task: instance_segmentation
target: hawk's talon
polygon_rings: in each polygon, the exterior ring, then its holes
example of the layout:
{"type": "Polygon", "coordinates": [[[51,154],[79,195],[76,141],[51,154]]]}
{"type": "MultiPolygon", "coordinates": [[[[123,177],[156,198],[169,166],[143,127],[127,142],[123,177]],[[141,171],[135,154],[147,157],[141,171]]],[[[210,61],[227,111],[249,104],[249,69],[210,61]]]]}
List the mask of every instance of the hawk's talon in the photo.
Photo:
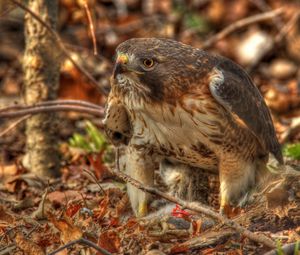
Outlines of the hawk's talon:
{"type": "Polygon", "coordinates": [[[144,201],[140,203],[138,207],[137,217],[143,217],[147,215],[148,213],[148,206],[146,201],[144,201]]]}

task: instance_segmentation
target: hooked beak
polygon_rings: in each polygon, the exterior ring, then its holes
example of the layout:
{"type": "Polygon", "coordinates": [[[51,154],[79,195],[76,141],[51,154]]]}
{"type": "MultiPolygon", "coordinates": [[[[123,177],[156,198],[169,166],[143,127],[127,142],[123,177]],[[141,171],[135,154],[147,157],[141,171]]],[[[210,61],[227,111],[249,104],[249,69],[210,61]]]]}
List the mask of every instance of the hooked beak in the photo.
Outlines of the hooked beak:
{"type": "Polygon", "coordinates": [[[116,61],[113,72],[113,76],[115,79],[117,75],[125,72],[129,70],[128,69],[126,66],[129,60],[127,55],[125,54],[119,54],[116,61]]]}

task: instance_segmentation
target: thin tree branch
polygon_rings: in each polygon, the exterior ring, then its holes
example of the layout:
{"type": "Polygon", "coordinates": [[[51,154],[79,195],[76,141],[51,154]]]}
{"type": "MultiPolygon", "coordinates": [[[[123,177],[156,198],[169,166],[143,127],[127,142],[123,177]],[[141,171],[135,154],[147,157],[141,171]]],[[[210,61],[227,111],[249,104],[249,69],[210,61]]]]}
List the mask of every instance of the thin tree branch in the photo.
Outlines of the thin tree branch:
{"type": "Polygon", "coordinates": [[[104,112],[103,108],[95,109],[88,107],[77,106],[71,105],[56,105],[52,106],[31,106],[25,109],[18,110],[12,111],[6,111],[5,112],[6,108],[2,109],[0,113],[0,118],[11,118],[18,117],[30,114],[35,114],[48,112],[59,111],[73,111],[90,114],[95,116],[101,118],[104,116],[104,112]]]}
{"type": "Polygon", "coordinates": [[[185,208],[192,210],[199,213],[202,213],[212,218],[217,220],[233,229],[235,229],[237,232],[253,241],[263,244],[270,248],[275,248],[276,246],[275,242],[267,236],[261,234],[257,234],[250,231],[245,228],[234,221],[229,219],[218,213],[214,211],[210,208],[199,203],[195,203],[187,202],[178,198],[176,198],[170,195],[160,191],[154,188],[146,186],[138,181],[125,174],[122,171],[110,169],[109,170],[124,181],[129,183],[141,190],[149,193],[163,198],[174,203],[179,204],[185,208]]]}
{"type": "MultiPolygon", "coordinates": [[[[250,0],[250,2],[252,2],[257,8],[263,12],[267,12],[272,10],[272,8],[267,4],[265,0],[250,0]]],[[[281,28],[284,24],[280,17],[277,16],[273,18],[275,26],[276,26],[277,30],[281,30],[281,28]]]]}
{"type": "Polygon", "coordinates": [[[218,33],[211,37],[203,43],[202,48],[205,49],[210,47],[214,45],[213,44],[227,36],[236,30],[249,25],[252,24],[272,19],[277,16],[283,13],[284,9],[280,8],[273,11],[267,12],[260,14],[254,15],[238,21],[228,26],[218,33]]]}
{"type": "Polygon", "coordinates": [[[31,15],[39,22],[52,34],[54,38],[61,50],[64,54],[78,70],[84,74],[91,82],[102,94],[107,95],[107,93],[103,87],[99,86],[98,82],[94,79],[94,78],[85,68],[80,65],[73,59],[68,51],[64,45],[59,35],[45,22],[35,13],[31,10],[25,5],[16,0],[9,0],[31,15]]]}
{"type": "Polygon", "coordinates": [[[93,181],[97,184],[104,195],[107,195],[105,191],[98,181],[96,177],[92,172],[85,168],[83,168],[83,171],[93,179],[93,181]]]}
{"type": "Polygon", "coordinates": [[[286,35],[296,23],[300,15],[300,11],[296,11],[295,13],[285,25],[286,26],[283,26],[280,32],[275,38],[275,43],[279,43],[286,35]]]}
{"type": "Polygon", "coordinates": [[[68,243],[64,245],[52,252],[47,255],[54,255],[61,251],[74,245],[77,244],[85,245],[93,248],[99,252],[100,252],[105,255],[112,255],[111,253],[104,249],[98,246],[94,243],[84,238],[80,238],[80,239],[75,240],[68,243]]]}
{"type": "Polygon", "coordinates": [[[95,31],[92,18],[91,15],[87,1],[85,1],[87,0],[83,1],[83,5],[86,13],[87,15],[90,31],[92,39],[93,45],[94,55],[98,55],[96,39],[95,35],[95,31]]]}
{"type": "Polygon", "coordinates": [[[100,112],[103,108],[100,106],[95,104],[80,100],[50,100],[52,101],[47,101],[39,102],[33,105],[27,105],[17,104],[13,105],[0,109],[0,113],[5,111],[18,110],[23,109],[21,110],[29,109],[33,107],[45,106],[60,105],[68,105],[81,106],[99,110],[100,112]]]}
{"type": "Polygon", "coordinates": [[[291,18],[282,28],[281,30],[275,38],[274,41],[273,47],[269,48],[268,49],[264,51],[264,53],[260,55],[260,57],[256,59],[256,61],[251,64],[247,69],[248,72],[251,72],[257,65],[267,54],[273,50],[275,45],[277,45],[283,40],[286,35],[290,30],[296,23],[299,17],[300,13],[300,11],[297,11],[291,18]]]}
{"type": "Polygon", "coordinates": [[[22,117],[21,118],[14,122],[10,125],[4,130],[1,132],[0,133],[0,137],[2,137],[12,130],[13,129],[18,125],[30,117],[30,115],[26,115],[22,117]]]}

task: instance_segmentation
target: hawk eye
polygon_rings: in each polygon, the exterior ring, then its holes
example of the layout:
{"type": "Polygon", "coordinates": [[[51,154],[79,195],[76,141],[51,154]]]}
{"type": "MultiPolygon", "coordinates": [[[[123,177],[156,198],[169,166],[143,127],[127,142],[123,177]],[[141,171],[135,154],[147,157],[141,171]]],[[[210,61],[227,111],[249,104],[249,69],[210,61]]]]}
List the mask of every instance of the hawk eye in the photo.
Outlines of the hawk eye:
{"type": "Polygon", "coordinates": [[[144,59],[143,62],[144,67],[149,68],[153,67],[154,65],[154,60],[152,59],[144,59]]]}

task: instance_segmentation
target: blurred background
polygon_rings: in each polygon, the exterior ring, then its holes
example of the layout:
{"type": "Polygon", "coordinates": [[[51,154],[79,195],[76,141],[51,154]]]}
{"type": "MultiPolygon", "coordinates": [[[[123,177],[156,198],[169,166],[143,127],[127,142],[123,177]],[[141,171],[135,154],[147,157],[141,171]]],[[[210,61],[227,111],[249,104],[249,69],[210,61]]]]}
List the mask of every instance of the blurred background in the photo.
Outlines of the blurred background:
{"type": "MultiPolygon", "coordinates": [[[[73,57],[78,63],[85,67],[105,90],[109,92],[109,78],[112,72],[114,51],[117,45],[127,39],[135,37],[165,37],[172,38],[197,47],[226,56],[246,68],[264,96],[267,103],[271,109],[279,138],[283,142],[292,142],[299,141],[300,135],[294,129],[290,132],[291,127],[299,125],[300,107],[300,76],[299,72],[300,54],[300,27],[299,10],[300,0],[191,0],[187,1],[177,0],[59,0],[59,6],[58,33],[73,57]],[[89,12],[94,26],[95,37],[98,54],[93,54],[94,44],[87,12],[89,12]],[[266,15],[267,17],[260,20],[254,20],[247,23],[247,19],[257,15],[266,15]],[[222,34],[223,29],[231,30],[222,34]],[[283,8],[279,12],[273,11],[279,8],[283,8]]],[[[21,100],[22,90],[22,59],[24,51],[24,11],[5,1],[1,1],[0,6],[0,106],[3,107],[21,100]]],[[[103,105],[106,98],[67,60],[63,60],[61,68],[59,98],[64,99],[80,99],[103,105]]],[[[24,133],[21,125],[7,136],[0,137],[1,157],[3,161],[11,161],[24,147],[24,133]]],[[[76,113],[68,113],[68,120],[60,130],[60,138],[64,140],[71,136],[75,130],[81,129],[81,121],[84,115],[76,113]]],[[[52,51],[58,50],[54,44],[52,51]]]]}

